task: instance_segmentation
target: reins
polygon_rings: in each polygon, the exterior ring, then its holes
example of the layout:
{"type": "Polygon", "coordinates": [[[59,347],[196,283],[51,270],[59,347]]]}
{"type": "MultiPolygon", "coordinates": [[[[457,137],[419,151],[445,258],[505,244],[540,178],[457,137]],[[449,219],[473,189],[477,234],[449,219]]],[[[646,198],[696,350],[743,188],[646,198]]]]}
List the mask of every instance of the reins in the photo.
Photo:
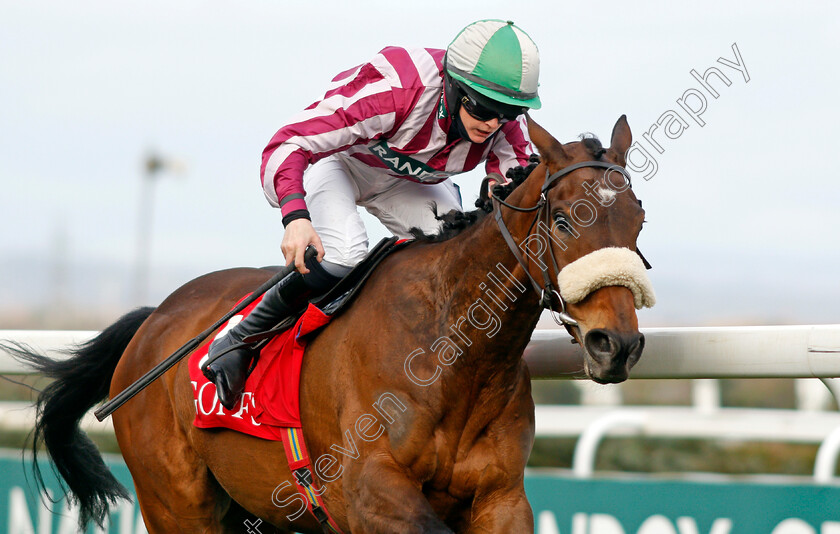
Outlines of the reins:
{"type": "MultiPolygon", "coordinates": [[[[527,208],[518,207],[508,203],[493,193],[491,195],[494,202],[494,216],[503,238],[519,264],[524,270],[534,289],[539,296],[540,305],[551,312],[552,316],[556,323],[569,329],[578,327],[578,322],[566,311],[566,302],[553,282],[545,258],[547,252],[556,277],[560,271],[559,267],[549,244],[542,252],[539,266],[543,281],[542,285],[531,275],[528,265],[503,219],[502,206],[520,212],[537,212],[528,229],[528,236],[544,213],[546,228],[551,228],[551,216],[549,203],[547,199],[546,192],[554,186],[560,178],[578,169],[588,167],[603,168],[620,172],[629,183],[630,177],[625,169],[616,164],[599,161],[591,160],[574,164],[559,170],[552,174],[546,167],[546,177],[540,192],[540,197],[535,206],[527,208]],[[557,300],[559,310],[552,304],[552,296],[557,300]]],[[[537,224],[537,236],[541,230],[537,224]]]]}

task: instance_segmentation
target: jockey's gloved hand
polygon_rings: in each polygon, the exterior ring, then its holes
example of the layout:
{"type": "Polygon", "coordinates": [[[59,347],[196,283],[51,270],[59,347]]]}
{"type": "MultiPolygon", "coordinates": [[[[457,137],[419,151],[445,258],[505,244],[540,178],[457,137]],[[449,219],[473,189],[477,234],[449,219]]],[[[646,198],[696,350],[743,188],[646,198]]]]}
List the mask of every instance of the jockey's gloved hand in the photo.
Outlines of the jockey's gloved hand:
{"type": "Polygon", "coordinates": [[[287,265],[294,262],[296,270],[302,274],[306,274],[310,272],[305,263],[304,254],[307,247],[313,245],[317,251],[317,262],[322,261],[324,256],[324,249],[321,240],[310,221],[305,218],[300,218],[289,222],[286,227],[281,246],[282,251],[287,265]]]}

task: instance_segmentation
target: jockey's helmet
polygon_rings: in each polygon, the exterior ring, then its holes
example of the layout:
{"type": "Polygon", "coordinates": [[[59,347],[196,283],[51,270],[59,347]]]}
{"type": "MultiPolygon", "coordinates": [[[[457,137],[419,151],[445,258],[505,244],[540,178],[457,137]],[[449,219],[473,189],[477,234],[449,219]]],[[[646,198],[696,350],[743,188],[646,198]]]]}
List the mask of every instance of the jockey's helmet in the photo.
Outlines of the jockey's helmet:
{"type": "Polygon", "coordinates": [[[512,118],[530,109],[540,109],[541,103],[538,95],[539,53],[536,45],[531,38],[511,21],[495,20],[481,20],[466,26],[447,47],[444,63],[445,70],[444,75],[448,112],[454,115],[460,104],[468,106],[467,110],[471,115],[481,118],[475,111],[484,112],[489,119],[494,113],[501,118],[512,118]]]}

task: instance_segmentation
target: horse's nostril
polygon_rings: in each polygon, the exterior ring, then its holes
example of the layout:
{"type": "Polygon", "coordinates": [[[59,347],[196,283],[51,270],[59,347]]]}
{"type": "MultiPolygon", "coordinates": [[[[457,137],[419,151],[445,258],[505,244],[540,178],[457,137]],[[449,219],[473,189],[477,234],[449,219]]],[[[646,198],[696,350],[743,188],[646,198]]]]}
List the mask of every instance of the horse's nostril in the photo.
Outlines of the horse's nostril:
{"type": "Polygon", "coordinates": [[[638,334],[625,336],[624,343],[626,349],[629,354],[633,354],[641,351],[644,346],[644,335],[640,333],[638,334]]]}
{"type": "Polygon", "coordinates": [[[640,333],[630,339],[632,340],[628,345],[628,354],[627,361],[629,368],[632,368],[639,360],[644,349],[645,343],[645,335],[640,333]]]}
{"type": "Polygon", "coordinates": [[[607,359],[612,357],[616,351],[616,347],[610,336],[605,330],[599,329],[595,329],[588,332],[585,337],[584,343],[587,350],[592,357],[598,359],[607,359]]]}

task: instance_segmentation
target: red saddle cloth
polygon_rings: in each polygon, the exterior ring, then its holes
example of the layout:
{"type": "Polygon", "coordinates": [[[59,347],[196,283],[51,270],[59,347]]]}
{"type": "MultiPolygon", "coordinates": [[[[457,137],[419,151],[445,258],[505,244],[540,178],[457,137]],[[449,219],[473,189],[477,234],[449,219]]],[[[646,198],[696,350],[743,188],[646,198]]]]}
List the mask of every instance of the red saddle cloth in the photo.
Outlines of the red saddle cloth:
{"type": "MultiPolygon", "coordinates": [[[[193,424],[200,428],[227,428],[268,440],[283,441],[286,428],[301,427],[299,398],[300,370],[308,336],[326,325],[332,319],[311,303],[303,315],[292,328],[272,338],[261,350],[257,365],[247,380],[245,390],[240,401],[233,411],[228,411],[218,401],[215,386],[206,379],[199,369],[202,360],[206,358],[211,340],[200,347],[191,355],[188,363],[190,376],[194,391],[196,416],[193,424]]],[[[225,332],[252,311],[260,301],[261,297],[238,314],[230,319],[219,333],[225,332]]]]}

